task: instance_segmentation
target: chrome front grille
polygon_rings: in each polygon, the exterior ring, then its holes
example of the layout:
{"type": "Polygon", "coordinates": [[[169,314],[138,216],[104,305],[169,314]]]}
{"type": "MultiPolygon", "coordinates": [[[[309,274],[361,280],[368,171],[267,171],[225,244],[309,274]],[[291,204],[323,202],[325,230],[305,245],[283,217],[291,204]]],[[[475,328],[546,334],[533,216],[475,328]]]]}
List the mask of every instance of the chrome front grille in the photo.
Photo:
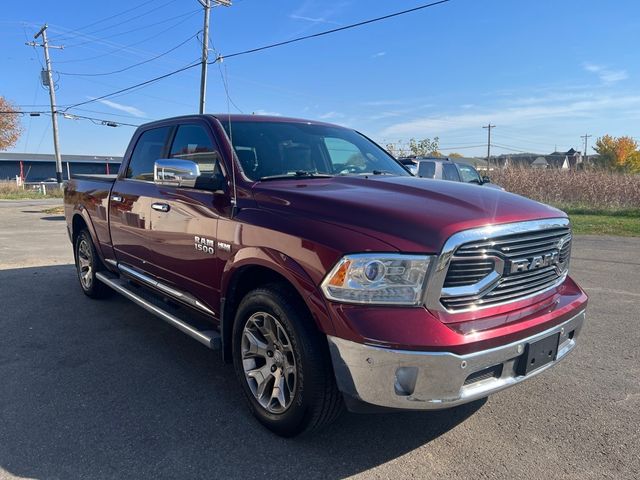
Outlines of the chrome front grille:
{"type": "MultiPolygon", "coordinates": [[[[513,301],[545,290],[561,282],[564,278],[568,269],[571,245],[571,232],[567,221],[553,223],[541,222],[540,228],[520,231],[515,228],[507,234],[501,234],[499,227],[493,237],[488,228],[481,238],[459,244],[452,252],[442,286],[440,302],[447,310],[454,311],[473,309],[513,301]]],[[[539,225],[535,222],[525,222],[534,227],[539,225]]]]}
{"type": "Polygon", "coordinates": [[[451,264],[445,281],[444,287],[452,287],[470,285],[474,284],[491,273],[494,269],[494,261],[491,259],[477,258],[460,258],[455,264],[451,264]]]}

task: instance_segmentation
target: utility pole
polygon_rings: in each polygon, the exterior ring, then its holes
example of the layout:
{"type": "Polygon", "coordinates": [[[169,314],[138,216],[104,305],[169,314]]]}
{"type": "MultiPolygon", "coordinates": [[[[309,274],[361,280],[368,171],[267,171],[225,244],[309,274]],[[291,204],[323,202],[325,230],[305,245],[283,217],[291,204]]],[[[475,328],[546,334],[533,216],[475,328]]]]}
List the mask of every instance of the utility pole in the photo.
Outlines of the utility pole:
{"type": "Polygon", "coordinates": [[[200,96],[199,107],[199,113],[204,114],[205,110],[206,88],[207,77],[208,57],[209,48],[208,44],[209,40],[209,26],[210,20],[211,0],[198,0],[204,9],[204,22],[203,31],[202,48],[201,71],[200,96]]]}
{"type": "Polygon", "coordinates": [[[491,137],[491,129],[496,127],[497,126],[489,124],[486,126],[481,127],[488,130],[487,154],[487,168],[489,171],[490,167],[490,157],[491,137]]]}
{"type": "MultiPolygon", "coordinates": [[[[199,114],[205,114],[206,93],[207,71],[208,66],[209,40],[210,18],[210,14],[212,6],[212,0],[199,0],[198,1],[204,9],[204,19],[202,45],[201,70],[200,95],[199,108],[199,114]]],[[[216,5],[231,6],[231,0],[213,0],[216,5]]]]}
{"type": "Polygon", "coordinates": [[[588,158],[587,149],[587,145],[588,137],[589,139],[592,135],[584,133],[586,134],[580,137],[583,139],[584,139],[584,158],[583,162],[585,166],[587,163],[588,158]]]}
{"type": "Polygon", "coordinates": [[[47,25],[45,24],[34,37],[35,40],[42,35],[42,43],[40,44],[32,41],[25,44],[29,46],[43,46],[46,66],[46,71],[43,70],[43,83],[47,86],[49,90],[51,114],[52,118],[53,138],[56,166],[56,179],[60,188],[62,188],[62,162],[59,147],[57,113],[56,106],[55,87],[52,76],[51,62],[49,52],[49,48],[58,49],[63,49],[63,46],[59,46],[49,45],[47,38],[47,25]]]}

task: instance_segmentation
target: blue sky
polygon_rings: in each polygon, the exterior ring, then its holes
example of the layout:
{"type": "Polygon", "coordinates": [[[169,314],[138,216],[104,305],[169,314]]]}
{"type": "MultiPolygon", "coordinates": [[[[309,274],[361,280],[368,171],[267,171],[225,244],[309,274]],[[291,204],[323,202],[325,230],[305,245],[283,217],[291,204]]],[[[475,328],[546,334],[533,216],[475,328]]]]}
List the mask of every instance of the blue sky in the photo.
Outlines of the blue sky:
{"type": "MultiPolygon", "coordinates": [[[[529,0],[453,0],[445,4],[375,24],[255,54],[232,58],[209,70],[207,112],[228,111],[221,76],[226,71],[231,99],[242,111],[319,119],[354,127],[381,143],[438,136],[445,153],[451,148],[468,156],[486,154],[486,133],[480,126],[494,123],[492,154],[525,151],[548,153],[555,149],[581,148],[580,135],[630,135],[640,139],[640,59],[640,2],[629,0],[529,0]]],[[[201,52],[196,39],[186,40],[202,28],[202,17],[197,0],[157,0],[144,6],[145,0],[114,0],[89,4],[84,1],[62,0],[55,2],[6,2],[0,22],[0,94],[19,105],[47,105],[48,93],[38,84],[42,52],[23,45],[47,21],[51,42],[65,45],[65,50],[52,50],[59,104],[79,103],[179,68],[196,60],[201,52]],[[116,70],[158,55],[186,41],[184,45],[163,57],[116,75],[76,77],[62,73],[100,73],[116,70]],[[140,5],[129,13],[84,29],[86,25],[140,5]]],[[[320,31],[426,3],[420,0],[377,2],[361,0],[320,1],[236,0],[231,8],[212,9],[212,40],[217,52],[225,54],[320,31]]],[[[199,69],[193,69],[131,93],[81,107],[73,113],[137,124],[148,120],[198,111],[199,69]]],[[[85,120],[60,119],[60,141],[63,154],[122,155],[133,129],[129,127],[109,128],[85,120]]],[[[53,152],[49,117],[23,118],[25,133],[13,151],[53,152]]]]}

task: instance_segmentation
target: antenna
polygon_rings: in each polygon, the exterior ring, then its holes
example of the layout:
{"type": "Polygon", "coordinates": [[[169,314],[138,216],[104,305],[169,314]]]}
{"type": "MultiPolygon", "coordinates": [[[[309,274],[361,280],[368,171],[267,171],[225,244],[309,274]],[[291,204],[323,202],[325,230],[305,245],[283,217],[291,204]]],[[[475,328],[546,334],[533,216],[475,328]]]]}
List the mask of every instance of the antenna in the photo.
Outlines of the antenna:
{"type": "MultiPolygon", "coordinates": [[[[231,165],[233,197],[232,200],[232,213],[231,217],[233,218],[237,212],[238,208],[237,203],[236,169],[235,163],[236,152],[233,143],[233,136],[231,120],[230,105],[230,97],[228,87],[228,77],[226,63],[224,66],[224,74],[223,81],[226,97],[229,132],[229,136],[231,147],[231,165]]],[[[223,61],[222,57],[217,57],[219,62],[223,61]]]]}

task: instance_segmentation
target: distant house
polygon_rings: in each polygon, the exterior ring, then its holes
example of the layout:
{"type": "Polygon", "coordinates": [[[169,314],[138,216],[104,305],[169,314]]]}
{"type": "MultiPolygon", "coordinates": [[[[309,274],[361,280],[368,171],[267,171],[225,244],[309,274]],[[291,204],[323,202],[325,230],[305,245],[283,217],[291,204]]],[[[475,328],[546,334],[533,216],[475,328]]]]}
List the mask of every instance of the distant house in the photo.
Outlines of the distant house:
{"type": "Polygon", "coordinates": [[[535,168],[544,169],[548,168],[549,164],[545,157],[539,156],[541,157],[537,157],[531,164],[531,167],[535,168]]]}
{"type": "MultiPolygon", "coordinates": [[[[22,174],[26,182],[37,182],[56,177],[55,158],[53,154],[16,153],[0,152],[0,180],[14,179],[22,174]]],[[[92,174],[117,173],[123,158],[121,157],[90,155],[62,155],[63,179],[67,179],[69,173],[92,174]]]]}
{"type": "MultiPolygon", "coordinates": [[[[555,151],[544,155],[532,153],[505,154],[495,157],[496,162],[502,167],[514,167],[553,168],[571,170],[575,170],[583,168],[587,163],[586,159],[583,156],[581,152],[572,148],[565,152],[561,151],[555,151]]],[[[590,155],[588,163],[591,164],[597,159],[598,155],[590,155]]]]}
{"type": "Polygon", "coordinates": [[[567,165],[566,168],[574,170],[578,168],[578,165],[582,163],[582,153],[572,148],[569,151],[563,152],[555,151],[548,155],[546,157],[550,167],[557,168],[565,168],[565,161],[567,165]]]}

